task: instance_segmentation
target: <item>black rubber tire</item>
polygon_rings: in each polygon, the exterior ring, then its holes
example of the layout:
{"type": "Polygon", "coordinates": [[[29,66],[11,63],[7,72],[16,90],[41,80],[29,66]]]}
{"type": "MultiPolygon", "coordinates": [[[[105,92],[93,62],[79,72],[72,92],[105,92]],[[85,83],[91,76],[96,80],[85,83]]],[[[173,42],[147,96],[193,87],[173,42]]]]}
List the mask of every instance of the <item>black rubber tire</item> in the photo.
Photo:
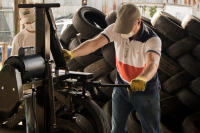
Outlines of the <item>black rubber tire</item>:
{"type": "Polygon", "coordinates": [[[182,126],[182,133],[200,133],[200,112],[196,112],[198,113],[195,113],[191,115],[188,116],[183,122],[181,128],[182,126]]]}
{"type": "Polygon", "coordinates": [[[68,132],[73,133],[84,133],[84,131],[77,125],[76,124],[64,119],[57,118],[56,121],[56,128],[52,128],[50,132],[51,133],[61,133],[62,131],[62,133],[67,131],[67,133],[70,133],[68,132]]]}
{"type": "Polygon", "coordinates": [[[153,27],[151,23],[151,19],[147,18],[148,17],[141,16],[142,22],[153,30],[158,36],[162,36],[162,35],[158,30],[153,27]]]}
{"type": "MultiPolygon", "coordinates": [[[[105,94],[109,97],[112,98],[113,87],[100,87],[99,89],[105,94]]],[[[112,84],[108,78],[108,74],[104,74],[104,75],[99,76],[101,77],[96,78],[97,81],[99,81],[103,84],[112,84]]]]}
{"type": "Polygon", "coordinates": [[[187,36],[187,37],[180,40],[173,44],[165,51],[169,57],[171,57],[173,59],[177,58],[179,56],[193,49],[198,45],[200,41],[191,35],[189,36],[187,36]]]}
{"type": "Polygon", "coordinates": [[[115,83],[116,77],[116,69],[115,69],[111,71],[109,75],[110,78],[113,83],[115,83]]]}
{"type": "Polygon", "coordinates": [[[9,117],[6,123],[6,126],[11,129],[17,127],[19,122],[23,121],[24,119],[25,121],[25,112],[24,108],[20,109],[22,108],[18,108],[16,113],[14,113],[14,114],[10,119],[9,117]]]}
{"type": "Polygon", "coordinates": [[[171,97],[171,95],[170,95],[165,92],[161,90],[159,91],[160,95],[160,100],[162,100],[166,98],[171,97]]]}
{"type": "MultiPolygon", "coordinates": [[[[72,99],[72,103],[74,103],[74,108],[79,110],[75,110],[72,112],[76,111],[78,112],[85,117],[87,117],[86,116],[82,114],[86,111],[88,116],[87,118],[93,126],[94,130],[95,128],[95,133],[108,133],[110,132],[110,128],[107,120],[105,116],[104,115],[103,111],[93,100],[89,100],[84,98],[81,98],[77,96],[73,96],[72,99]],[[88,117],[90,118],[92,119],[88,119],[88,117]]],[[[67,94],[68,96],[68,92],[59,92],[55,91],[54,94],[55,94],[55,98],[63,104],[64,106],[57,110],[59,111],[56,112],[56,116],[59,117],[66,119],[67,119],[71,118],[73,114],[70,113],[72,113],[71,109],[70,111],[66,110],[68,109],[67,104],[68,106],[68,100],[66,96],[67,94]]]]}
{"type": "Polygon", "coordinates": [[[171,40],[175,42],[176,42],[186,37],[187,35],[188,37],[188,33],[181,27],[181,21],[176,18],[173,16],[163,11],[157,11],[154,15],[152,19],[151,18],[151,22],[154,27],[155,28],[161,33],[171,40]]]}
{"type": "Polygon", "coordinates": [[[107,24],[107,25],[111,25],[111,24],[115,23],[115,22],[117,18],[117,11],[112,11],[106,15],[105,20],[107,24]]]}
{"type": "Polygon", "coordinates": [[[164,125],[160,122],[161,130],[162,133],[174,133],[170,130],[164,125]]]}
{"type": "Polygon", "coordinates": [[[162,126],[163,124],[166,128],[167,126],[168,131],[171,131],[173,133],[181,133],[181,125],[183,121],[183,119],[182,119],[178,116],[174,114],[169,114],[167,115],[166,115],[162,117],[161,116],[161,120],[162,126]]]}
{"type": "Polygon", "coordinates": [[[71,71],[76,71],[80,68],[84,66],[78,62],[78,61],[74,58],[70,60],[68,64],[67,62],[68,69],[71,71]]]}
{"type": "Polygon", "coordinates": [[[171,46],[174,42],[169,39],[163,35],[159,36],[162,42],[162,51],[164,51],[170,46],[171,46]]]}
{"type": "Polygon", "coordinates": [[[133,109],[129,115],[128,119],[126,124],[127,130],[128,133],[142,133],[142,128],[140,122],[137,118],[136,115],[136,111],[133,109]]]}
{"type": "Polygon", "coordinates": [[[197,95],[200,96],[200,77],[196,79],[191,82],[188,87],[189,87],[190,90],[197,95]]]}
{"type": "Polygon", "coordinates": [[[82,43],[90,39],[83,36],[85,35],[79,34],[77,34],[71,41],[69,45],[69,49],[70,51],[76,48],[82,43]]]}
{"type": "Polygon", "coordinates": [[[162,52],[159,66],[159,69],[163,72],[169,76],[173,76],[181,72],[182,70],[183,72],[183,68],[177,63],[171,59],[162,52]]]}
{"type": "Polygon", "coordinates": [[[110,127],[112,128],[111,120],[112,114],[112,100],[110,100],[102,107],[102,111],[103,110],[105,115],[108,120],[110,127]]]}
{"type": "Polygon", "coordinates": [[[184,87],[189,83],[194,80],[194,77],[186,71],[183,71],[174,76],[169,79],[162,84],[162,89],[169,94],[173,94],[180,89],[184,87]]]}
{"type": "Polygon", "coordinates": [[[105,116],[103,111],[94,101],[80,98],[76,97],[74,97],[73,96],[72,101],[78,104],[83,106],[83,107],[89,111],[89,112],[93,117],[93,118],[95,121],[97,130],[95,130],[95,133],[110,133],[110,129],[111,131],[107,118],[105,116]]]}
{"type": "Polygon", "coordinates": [[[197,78],[200,77],[200,68],[199,70],[200,66],[200,61],[199,61],[192,56],[191,54],[187,53],[182,55],[178,58],[177,59],[177,60],[182,67],[188,72],[192,75],[197,78]]]}
{"type": "Polygon", "coordinates": [[[93,73],[93,77],[96,78],[101,75],[109,72],[114,69],[107,63],[108,62],[104,59],[105,58],[101,59],[91,64],[84,69],[84,72],[91,73],[93,73]]]}
{"type": "Polygon", "coordinates": [[[83,115],[78,114],[74,115],[76,116],[76,122],[79,127],[86,133],[95,133],[95,131],[92,125],[83,115]]]}
{"type": "MultiPolygon", "coordinates": [[[[78,62],[84,66],[87,66],[98,60],[102,59],[103,57],[102,52],[101,54],[101,49],[98,50],[94,52],[84,56],[80,56],[75,58],[78,62]],[[100,50],[100,55],[99,53],[100,50]]],[[[74,37],[72,41],[71,41],[69,45],[69,49],[70,51],[76,48],[82,43],[87,40],[88,40],[87,38],[80,34],[78,34],[75,38],[74,37]]]]}
{"type": "Polygon", "coordinates": [[[200,62],[200,51],[199,53],[200,49],[200,44],[198,45],[193,49],[192,53],[200,62]]]}
{"type": "Polygon", "coordinates": [[[200,19],[197,17],[193,15],[186,15],[183,20],[182,23],[182,27],[189,33],[199,39],[200,39],[200,31],[196,29],[200,29],[200,19]]]}
{"type": "Polygon", "coordinates": [[[77,33],[78,35],[78,31],[74,28],[73,24],[71,24],[68,26],[67,27],[63,32],[60,38],[61,45],[62,45],[64,49],[68,49],[69,51],[69,48],[68,48],[70,41],[71,43],[72,37],[73,39],[76,35],[77,33]]]}
{"type": "Polygon", "coordinates": [[[161,115],[162,116],[173,113],[174,112],[181,111],[181,109],[182,109],[184,105],[183,104],[177,97],[171,96],[170,97],[163,99],[160,101],[161,115]]]}
{"type": "Polygon", "coordinates": [[[77,31],[83,35],[88,38],[92,38],[93,37],[102,31],[107,27],[107,25],[105,21],[105,14],[102,12],[94,8],[86,6],[82,6],[84,7],[80,7],[75,13],[73,17],[73,24],[77,31]],[[87,20],[94,22],[100,26],[102,28],[98,28],[98,27],[93,25],[89,22],[87,20]]]}
{"type": "Polygon", "coordinates": [[[159,79],[161,84],[162,84],[171,77],[169,76],[163,72],[159,69],[157,70],[159,79]]]}
{"type": "Polygon", "coordinates": [[[101,49],[103,56],[108,63],[114,68],[116,68],[116,59],[115,55],[116,57],[115,53],[114,42],[112,42],[105,45],[105,46],[101,48],[101,49]]]}
{"type": "Polygon", "coordinates": [[[191,109],[198,112],[200,111],[200,103],[199,105],[200,101],[200,97],[199,97],[195,94],[190,91],[190,90],[186,88],[184,88],[180,89],[178,92],[177,91],[175,95],[179,98],[181,102],[191,109]]]}

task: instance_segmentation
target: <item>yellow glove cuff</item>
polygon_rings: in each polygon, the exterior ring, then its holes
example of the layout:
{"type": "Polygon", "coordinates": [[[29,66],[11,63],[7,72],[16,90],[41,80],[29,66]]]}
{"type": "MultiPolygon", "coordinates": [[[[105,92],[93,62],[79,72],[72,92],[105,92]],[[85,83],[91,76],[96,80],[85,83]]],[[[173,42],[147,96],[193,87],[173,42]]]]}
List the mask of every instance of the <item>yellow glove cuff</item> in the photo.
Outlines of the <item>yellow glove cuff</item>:
{"type": "Polygon", "coordinates": [[[69,51],[71,52],[71,58],[70,58],[71,60],[74,56],[74,52],[73,51],[69,51]]]}
{"type": "Polygon", "coordinates": [[[146,85],[147,79],[146,78],[142,76],[139,76],[134,79],[143,80],[145,83],[146,85]]]}

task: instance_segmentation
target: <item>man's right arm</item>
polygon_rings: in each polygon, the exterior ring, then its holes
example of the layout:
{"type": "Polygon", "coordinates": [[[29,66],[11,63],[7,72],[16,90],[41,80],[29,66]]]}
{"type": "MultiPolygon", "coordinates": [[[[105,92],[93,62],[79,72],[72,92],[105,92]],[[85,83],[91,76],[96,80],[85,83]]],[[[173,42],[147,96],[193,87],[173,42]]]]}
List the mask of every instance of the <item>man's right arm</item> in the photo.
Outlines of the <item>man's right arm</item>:
{"type": "Polygon", "coordinates": [[[102,47],[108,43],[108,39],[104,36],[100,34],[98,36],[93,39],[88,40],[83,43],[76,48],[77,49],[72,50],[73,54],[74,52],[74,57],[82,56],[87,55],[93,52],[102,47]]]}

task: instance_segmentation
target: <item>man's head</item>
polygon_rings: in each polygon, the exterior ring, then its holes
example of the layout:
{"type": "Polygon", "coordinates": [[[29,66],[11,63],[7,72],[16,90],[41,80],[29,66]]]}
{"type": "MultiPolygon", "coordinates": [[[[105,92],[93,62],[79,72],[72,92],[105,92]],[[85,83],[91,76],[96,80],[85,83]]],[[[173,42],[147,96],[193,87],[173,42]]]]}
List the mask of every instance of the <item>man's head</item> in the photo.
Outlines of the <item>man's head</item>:
{"type": "Polygon", "coordinates": [[[35,9],[33,8],[20,8],[19,12],[20,18],[21,25],[22,24],[24,24],[26,29],[29,31],[35,31],[35,9]]]}
{"type": "Polygon", "coordinates": [[[140,12],[137,6],[131,3],[129,3],[124,5],[123,5],[120,9],[117,14],[117,19],[114,25],[113,31],[119,33],[123,34],[122,35],[122,37],[126,38],[130,37],[134,35],[139,31],[139,27],[141,23],[141,19],[140,12]]]}

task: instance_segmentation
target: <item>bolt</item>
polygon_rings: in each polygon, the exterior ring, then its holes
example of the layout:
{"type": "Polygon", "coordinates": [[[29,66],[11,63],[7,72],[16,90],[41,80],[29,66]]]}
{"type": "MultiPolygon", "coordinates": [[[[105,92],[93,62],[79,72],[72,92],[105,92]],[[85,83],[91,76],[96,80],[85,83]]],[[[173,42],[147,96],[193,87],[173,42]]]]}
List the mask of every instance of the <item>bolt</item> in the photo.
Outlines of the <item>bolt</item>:
{"type": "Polygon", "coordinates": [[[4,86],[2,86],[2,91],[4,88],[4,86]]]}
{"type": "Polygon", "coordinates": [[[15,88],[13,88],[13,91],[15,91],[15,88]]]}

